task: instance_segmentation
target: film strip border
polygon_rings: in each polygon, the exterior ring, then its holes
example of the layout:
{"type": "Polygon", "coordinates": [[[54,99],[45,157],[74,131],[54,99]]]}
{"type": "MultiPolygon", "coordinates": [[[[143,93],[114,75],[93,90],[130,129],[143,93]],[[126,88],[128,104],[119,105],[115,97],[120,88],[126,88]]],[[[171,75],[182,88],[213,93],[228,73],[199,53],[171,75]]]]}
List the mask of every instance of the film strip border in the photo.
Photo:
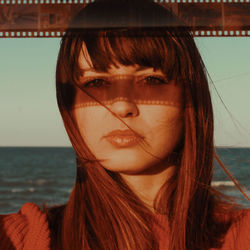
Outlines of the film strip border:
{"type": "MultiPolygon", "coordinates": [[[[12,5],[21,4],[19,5],[28,4],[75,4],[86,4],[96,1],[94,0],[0,0],[0,5],[12,5]]],[[[154,2],[158,3],[163,4],[184,3],[186,4],[191,3],[250,3],[250,0],[154,0],[154,2]]]]}
{"type": "MultiPolygon", "coordinates": [[[[53,0],[41,0],[0,0],[0,38],[14,38],[21,37],[26,38],[33,37],[61,37],[66,29],[68,23],[75,14],[93,0],[53,0]],[[10,2],[16,2],[12,5],[10,2]],[[18,1],[22,2],[19,5],[18,1]],[[9,1],[10,4],[5,3],[9,1]],[[26,1],[26,4],[22,3],[26,1]]],[[[200,0],[193,4],[193,0],[185,0],[189,2],[170,0],[174,2],[158,1],[157,2],[161,4],[185,21],[185,25],[190,27],[193,31],[194,36],[208,37],[229,36],[250,36],[250,0],[242,0],[240,3],[225,1],[218,2],[218,0],[203,2],[200,0]]]]}
{"type": "MultiPolygon", "coordinates": [[[[54,5],[61,4],[87,4],[95,1],[93,0],[0,0],[0,5],[24,5],[35,4],[39,5],[44,4],[56,4],[54,5]]],[[[158,0],[157,2],[159,2],[158,0]]]]}

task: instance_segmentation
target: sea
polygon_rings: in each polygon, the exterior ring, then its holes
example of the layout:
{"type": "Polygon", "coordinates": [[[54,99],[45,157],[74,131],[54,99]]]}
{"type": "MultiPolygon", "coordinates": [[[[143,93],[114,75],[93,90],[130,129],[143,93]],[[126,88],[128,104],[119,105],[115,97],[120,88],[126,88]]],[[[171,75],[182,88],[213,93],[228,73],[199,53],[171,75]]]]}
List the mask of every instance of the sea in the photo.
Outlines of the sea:
{"type": "MultiPolygon", "coordinates": [[[[0,147],[0,214],[5,214],[17,212],[24,203],[33,202],[42,207],[44,203],[49,206],[67,203],[70,194],[74,183],[76,171],[75,155],[72,147],[0,147]]],[[[250,180],[250,148],[217,148],[216,150],[220,158],[227,168],[240,184],[247,195],[250,195],[250,180]]],[[[235,186],[234,184],[217,163],[215,165],[212,185],[221,192],[232,197],[238,203],[244,207],[250,207],[249,202],[235,186]]]]}

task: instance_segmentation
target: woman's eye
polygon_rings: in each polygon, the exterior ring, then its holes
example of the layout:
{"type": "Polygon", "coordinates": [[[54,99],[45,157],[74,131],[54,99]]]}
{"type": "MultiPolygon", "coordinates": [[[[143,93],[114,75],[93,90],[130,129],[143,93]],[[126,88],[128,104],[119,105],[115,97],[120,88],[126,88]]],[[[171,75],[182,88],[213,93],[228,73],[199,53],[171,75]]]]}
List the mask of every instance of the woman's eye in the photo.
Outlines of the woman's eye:
{"type": "Polygon", "coordinates": [[[148,76],[144,78],[144,82],[147,84],[152,85],[157,85],[166,84],[168,83],[166,79],[164,77],[156,76],[148,76]]]}
{"type": "Polygon", "coordinates": [[[101,79],[97,78],[95,79],[94,79],[84,82],[83,85],[85,88],[94,87],[99,88],[109,84],[106,80],[99,78],[101,79]]]}

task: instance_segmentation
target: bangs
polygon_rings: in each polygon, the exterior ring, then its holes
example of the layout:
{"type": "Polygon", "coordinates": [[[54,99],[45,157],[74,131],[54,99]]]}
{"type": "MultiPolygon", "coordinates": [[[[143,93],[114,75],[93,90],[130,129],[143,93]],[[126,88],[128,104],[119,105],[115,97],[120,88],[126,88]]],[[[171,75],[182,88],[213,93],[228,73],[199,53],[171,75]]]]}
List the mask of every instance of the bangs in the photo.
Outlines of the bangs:
{"type": "Polygon", "coordinates": [[[157,34],[141,30],[137,31],[133,31],[126,29],[121,30],[115,30],[92,32],[85,35],[81,34],[78,38],[78,46],[75,47],[74,60],[76,62],[80,54],[79,46],[85,43],[89,55],[93,66],[96,71],[107,72],[112,65],[116,67],[120,64],[125,66],[136,65],[144,67],[153,67],[155,70],[160,69],[164,73],[169,80],[176,79],[180,77],[183,79],[184,76],[181,77],[181,64],[183,68],[188,65],[188,61],[183,61],[187,57],[184,52],[177,43],[178,37],[176,37],[168,31],[157,32],[157,34]]]}

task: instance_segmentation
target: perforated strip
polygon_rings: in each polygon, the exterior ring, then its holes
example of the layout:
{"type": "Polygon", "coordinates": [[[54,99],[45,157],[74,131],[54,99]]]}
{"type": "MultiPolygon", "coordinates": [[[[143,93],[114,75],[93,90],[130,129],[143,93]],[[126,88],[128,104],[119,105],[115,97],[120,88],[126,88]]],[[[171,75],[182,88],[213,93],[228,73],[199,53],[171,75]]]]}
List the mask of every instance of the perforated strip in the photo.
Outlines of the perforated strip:
{"type": "Polygon", "coordinates": [[[237,36],[239,37],[250,36],[250,29],[248,30],[211,30],[202,30],[194,31],[193,34],[196,37],[224,37],[237,36]]]}
{"type": "Polygon", "coordinates": [[[250,0],[154,0],[154,2],[162,4],[169,3],[183,3],[187,4],[192,3],[249,3],[250,1],[250,0]]]}
{"type": "Polygon", "coordinates": [[[49,4],[59,5],[62,4],[87,4],[95,1],[93,0],[0,0],[0,5],[28,5],[32,4],[37,5],[46,4],[44,5],[49,4]]]}
{"type": "MultiPolygon", "coordinates": [[[[56,31],[43,31],[39,32],[35,31],[11,31],[1,32],[0,30],[0,38],[58,38],[62,37],[62,36],[64,32],[56,31]]],[[[231,30],[223,30],[225,31],[219,30],[212,31],[204,30],[200,30],[198,31],[194,31],[193,34],[194,37],[245,37],[250,37],[250,30],[235,30],[237,31],[231,30]]]]}
{"type": "MultiPolygon", "coordinates": [[[[95,1],[93,0],[0,0],[0,5],[6,5],[13,4],[11,5],[20,4],[20,5],[27,4],[74,4],[87,4],[95,1]]],[[[193,3],[239,3],[250,3],[250,0],[154,0],[154,2],[161,4],[167,4],[182,3],[186,4],[193,3]]]]}
{"type": "Polygon", "coordinates": [[[62,37],[63,33],[62,31],[39,31],[41,32],[33,31],[9,31],[1,32],[0,30],[0,39],[1,37],[10,38],[36,38],[43,37],[45,38],[62,37]]]}

